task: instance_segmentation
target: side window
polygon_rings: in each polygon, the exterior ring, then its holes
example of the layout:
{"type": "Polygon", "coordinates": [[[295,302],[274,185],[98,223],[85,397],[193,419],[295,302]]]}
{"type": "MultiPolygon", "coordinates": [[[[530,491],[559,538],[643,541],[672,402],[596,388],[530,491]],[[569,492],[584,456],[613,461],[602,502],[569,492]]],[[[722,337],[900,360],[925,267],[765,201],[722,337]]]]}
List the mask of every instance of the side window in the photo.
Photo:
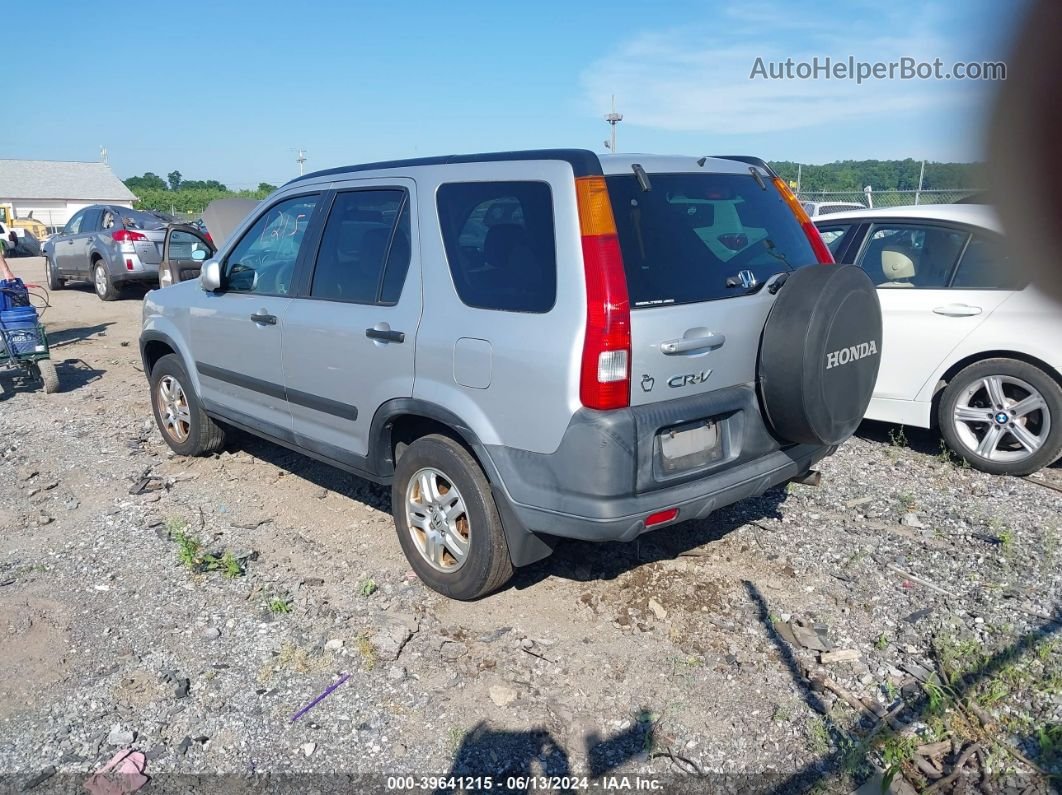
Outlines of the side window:
{"type": "Polygon", "coordinates": [[[1021,289],[1024,285],[1023,277],[1015,267],[1004,246],[1003,241],[980,235],[974,235],[961,259],[951,286],[960,289],[1003,289],[1014,290],[1021,289]]]}
{"type": "Polygon", "coordinates": [[[898,288],[942,289],[948,286],[955,264],[969,236],[965,231],[936,226],[909,224],[877,224],[872,226],[858,263],[880,288],[898,288]]]}
{"type": "Polygon", "coordinates": [[[108,230],[113,228],[121,223],[116,218],[115,213],[109,209],[103,209],[101,224],[100,228],[104,230],[108,230]]]}
{"type": "Polygon", "coordinates": [[[381,291],[387,269],[401,270],[396,293],[389,302],[396,302],[409,262],[408,221],[404,241],[399,241],[396,228],[399,215],[404,213],[406,193],[399,189],[373,189],[339,193],[336,197],[324,228],[311,284],[310,297],[366,304],[381,303],[381,291]]]}
{"type": "Polygon", "coordinates": [[[292,198],[274,205],[261,215],[228,256],[225,263],[222,283],[225,290],[233,292],[274,295],[285,295],[289,293],[299,251],[319,196],[312,195],[292,198]]]}
{"type": "Polygon", "coordinates": [[[100,226],[100,219],[102,212],[100,208],[91,208],[86,210],[80,225],[80,234],[89,233],[99,230],[100,226]]]}
{"type": "Polygon", "coordinates": [[[839,252],[843,249],[847,234],[854,228],[853,225],[835,225],[819,227],[819,231],[831,254],[837,259],[839,252]]]}
{"type": "Polygon", "coordinates": [[[448,262],[457,293],[466,305],[486,309],[519,312],[546,313],[554,306],[556,295],[556,253],[552,196],[549,186],[541,182],[446,183],[438,188],[437,203],[448,262]]]}
{"type": "Polygon", "coordinates": [[[83,210],[73,216],[63,228],[63,234],[68,235],[78,234],[86,212],[83,210]]]}
{"type": "Polygon", "coordinates": [[[204,252],[200,256],[204,261],[214,253],[212,248],[196,234],[182,230],[175,230],[170,233],[168,254],[171,260],[180,261],[192,261],[196,259],[195,252],[204,252]]]}

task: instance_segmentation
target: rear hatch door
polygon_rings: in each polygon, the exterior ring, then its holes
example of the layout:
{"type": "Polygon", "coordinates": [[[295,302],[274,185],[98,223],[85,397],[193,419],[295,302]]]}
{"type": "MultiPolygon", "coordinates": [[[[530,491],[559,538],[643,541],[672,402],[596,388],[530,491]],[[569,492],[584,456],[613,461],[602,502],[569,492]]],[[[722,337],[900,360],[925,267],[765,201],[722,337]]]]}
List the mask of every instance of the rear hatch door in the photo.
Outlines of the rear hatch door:
{"type": "Polygon", "coordinates": [[[759,339],[774,299],[769,283],[784,273],[817,261],[806,234],[765,171],[738,163],[708,161],[733,170],[729,173],[702,170],[676,173],[648,173],[640,181],[633,172],[606,176],[623,257],[631,308],[632,364],[631,405],[642,405],[714,391],[721,388],[755,382],[759,339]]]}

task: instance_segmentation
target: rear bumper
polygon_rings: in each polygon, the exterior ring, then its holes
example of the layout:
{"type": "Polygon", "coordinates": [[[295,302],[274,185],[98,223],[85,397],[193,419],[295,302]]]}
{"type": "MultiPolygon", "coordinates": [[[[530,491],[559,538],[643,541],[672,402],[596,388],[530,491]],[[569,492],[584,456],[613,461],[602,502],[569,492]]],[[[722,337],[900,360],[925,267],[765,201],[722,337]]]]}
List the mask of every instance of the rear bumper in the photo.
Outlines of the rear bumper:
{"type": "Polygon", "coordinates": [[[653,530],[680,522],[703,518],[717,509],[763,492],[802,474],[835,449],[826,446],[781,444],[765,427],[754,386],[744,385],[659,404],[608,412],[581,410],[574,416],[556,452],[542,455],[500,446],[486,447],[497,474],[496,493],[504,519],[531,533],[593,541],[630,541],[647,530],[645,518],[659,511],[677,507],[678,515],[672,520],[648,528],[653,530]],[[657,436],[663,430],[701,419],[711,419],[718,424],[723,451],[720,459],[694,470],[670,476],[661,473],[657,436]]]}
{"type": "Polygon", "coordinates": [[[119,252],[114,262],[110,264],[110,276],[114,282],[157,282],[159,265],[144,262],[136,253],[119,252]]]}

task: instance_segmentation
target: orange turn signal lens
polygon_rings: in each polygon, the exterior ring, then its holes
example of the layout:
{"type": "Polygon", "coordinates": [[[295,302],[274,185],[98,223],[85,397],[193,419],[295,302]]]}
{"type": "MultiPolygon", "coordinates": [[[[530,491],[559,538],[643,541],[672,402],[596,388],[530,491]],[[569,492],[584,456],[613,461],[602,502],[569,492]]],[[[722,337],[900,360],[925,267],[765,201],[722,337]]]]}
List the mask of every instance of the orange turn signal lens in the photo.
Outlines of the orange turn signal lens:
{"type": "Polygon", "coordinates": [[[604,176],[580,177],[575,180],[581,236],[616,235],[616,227],[604,176]]]}

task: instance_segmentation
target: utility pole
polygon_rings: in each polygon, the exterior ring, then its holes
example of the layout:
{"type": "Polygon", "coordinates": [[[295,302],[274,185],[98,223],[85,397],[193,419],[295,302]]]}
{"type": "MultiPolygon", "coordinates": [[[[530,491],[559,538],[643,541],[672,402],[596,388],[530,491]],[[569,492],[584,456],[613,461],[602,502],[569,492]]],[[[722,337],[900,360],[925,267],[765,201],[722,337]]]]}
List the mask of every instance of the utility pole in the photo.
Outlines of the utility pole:
{"type": "Polygon", "coordinates": [[[295,161],[298,163],[300,176],[304,176],[304,164],[307,159],[304,150],[300,148],[298,151],[298,155],[295,161]]]}
{"type": "Polygon", "coordinates": [[[108,153],[107,149],[105,145],[100,145],[100,162],[107,164],[108,162],[108,153]]]}
{"type": "Polygon", "coordinates": [[[610,141],[605,144],[612,153],[616,153],[616,127],[619,122],[623,120],[623,115],[615,111],[615,97],[613,93],[612,98],[612,111],[604,117],[611,127],[610,141]]]}
{"type": "Polygon", "coordinates": [[[916,192],[915,201],[915,205],[920,205],[920,195],[923,188],[925,168],[926,161],[924,159],[921,163],[920,175],[919,179],[918,188],[916,192]]]}
{"type": "Polygon", "coordinates": [[[802,173],[802,164],[798,164],[798,169],[796,191],[796,195],[799,197],[801,193],[802,173]]]}

